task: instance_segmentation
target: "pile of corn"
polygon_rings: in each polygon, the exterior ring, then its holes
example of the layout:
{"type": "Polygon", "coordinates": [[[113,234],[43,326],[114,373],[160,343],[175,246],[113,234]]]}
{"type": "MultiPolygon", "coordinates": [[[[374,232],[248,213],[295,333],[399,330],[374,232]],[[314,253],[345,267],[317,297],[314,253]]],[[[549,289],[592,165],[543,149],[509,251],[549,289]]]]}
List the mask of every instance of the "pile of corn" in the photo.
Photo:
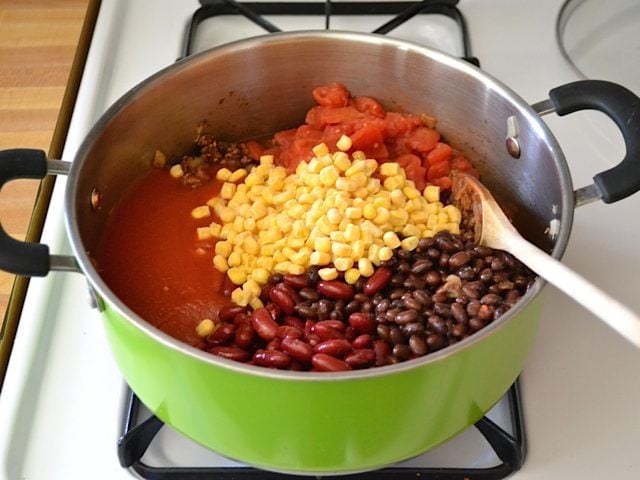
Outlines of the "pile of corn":
{"type": "Polygon", "coordinates": [[[335,279],[342,271],[346,282],[353,284],[362,276],[367,277],[373,274],[375,266],[392,257],[394,249],[414,250],[421,238],[432,236],[442,228],[458,234],[461,217],[460,211],[453,205],[444,206],[439,200],[439,187],[427,186],[422,193],[406,178],[404,170],[395,162],[381,164],[357,151],[351,157],[346,153],[351,147],[350,139],[343,136],[337,144],[339,151],[331,154],[324,143],[313,148],[314,156],[309,162],[300,162],[294,174],[288,175],[284,167],[273,165],[273,157],[266,155],[260,158],[260,164],[249,171],[241,169],[232,172],[223,168],[217,172],[217,179],[224,182],[219,196],[194,209],[190,214],[195,218],[204,218],[214,213],[218,220],[197,230],[200,239],[217,238],[213,262],[216,269],[227,274],[231,281],[239,287],[232,292],[232,300],[237,304],[257,308],[262,306],[259,296],[262,287],[273,273],[302,274],[312,265],[320,266],[319,274],[324,280],[335,279]]]}

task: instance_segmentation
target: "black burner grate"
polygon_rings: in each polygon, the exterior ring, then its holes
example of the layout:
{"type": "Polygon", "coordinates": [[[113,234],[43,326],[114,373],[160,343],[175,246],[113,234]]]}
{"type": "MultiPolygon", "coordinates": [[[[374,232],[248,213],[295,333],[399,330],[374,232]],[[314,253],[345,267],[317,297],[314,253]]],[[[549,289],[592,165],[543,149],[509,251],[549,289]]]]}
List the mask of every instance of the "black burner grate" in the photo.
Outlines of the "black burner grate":
{"type": "MultiPolygon", "coordinates": [[[[498,480],[503,479],[520,469],[524,461],[526,450],[526,442],[518,383],[517,381],[507,393],[512,433],[508,432],[487,417],[481,419],[474,425],[501,461],[499,465],[486,468],[402,467],[389,467],[364,473],[326,477],[335,480],[419,480],[498,480]]],[[[123,427],[123,433],[118,443],[118,454],[121,466],[134,470],[142,479],[156,480],[309,480],[309,476],[290,475],[268,472],[253,467],[163,467],[149,466],[142,461],[142,457],[164,424],[157,417],[152,416],[140,422],[138,417],[142,406],[136,395],[131,392],[126,416],[123,427]]]]}

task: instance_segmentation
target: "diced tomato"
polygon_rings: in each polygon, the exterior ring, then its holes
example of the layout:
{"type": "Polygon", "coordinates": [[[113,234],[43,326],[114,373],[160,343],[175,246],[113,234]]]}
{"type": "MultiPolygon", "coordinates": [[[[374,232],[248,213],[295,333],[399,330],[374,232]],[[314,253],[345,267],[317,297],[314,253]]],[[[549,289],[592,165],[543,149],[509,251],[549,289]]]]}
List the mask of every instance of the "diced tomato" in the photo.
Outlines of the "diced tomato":
{"type": "Polygon", "coordinates": [[[395,161],[403,168],[408,179],[413,181],[419,190],[423,190],[426,185],[426,175],[427,169],[421,165],[421,159],[417,155],[411,154],[406,154],[395,158],[395,161]]]}
{"type": "Polygon", "coordinates": [[[418,117],[411,115],[405,115],[395,112],[387,112],[385,119],[386,120],[385,135],[389,138],[394,138],[407,133],[417,128],[422,124],[418,117]]]}
{"type": "Polygon", "coordinates": [[[451,189],[452,185],[452,181],[450,177],[446,176],[445,177],[441,177],[433,180],[434,181],[431,181],[432,184],[440,187],[441,191],[451,189]]]}
{"type": "Polygon", "coordinates": [[[255,141],[249,141],[245,143],[247,147],[249,155],[252,159],[258,161],[265,151],[265,147],[259,143],[255,141]]]}
{"type": "Polygon", "coordinates": [[[452,153],[452,149],[449,145],[445,143],[440,142],[436,144],[435,148],[428,153],[426,157],[427,163],[429,166],[439,162],[445,161],[449,161],[451,157],[452,153]]]}
{"type": "Polygon", "coordinates": [[[368,158],[374,159],[378,161],[378,163],[383,163],[389,159],[389,152],[387,147],[385,143],[379,143],[370,146],[362,150],[368,158]]]}
{"type": "Polygon", "coordinates": [[[356,121],[361,119],[365,116],[353,107],[339,107],[331,108],[319,106],[311,109],[307,114],[305,119],[306,123],[318,129],[322,129],[327,125],[334,125],[339,123],[356,121]]]}
{"type": "Polygon", "coordinates": [[[386,114],[386,111],[379,102],[374,99],[370,97],[364,96],[356,96],[352,102],[354,107],[360,112],[369,114],[379,118],[385,118],[386,114]]]}
{"type": "Polygon", "coordinates": [[[406,141],[407,145],[414,151],[422,153],[428,152],[434,149],[440,139],[440,135],[438,131],[427,127],[419,127],[409,135],[406,141]]]}
{"type": "Polygon", "coordinates": [[[283,149],[285,150],[290,147],[294,140],[296,136],[297,130],[296,128],[293,129],[285,130],[275,133],[274,138],[275,142],[283,149]]]}
{"type": "Polygon", "coordinates": [[[454,170],[464,172],[469,170],[473,168],[472,164],[466,158],[460,155],[454,157],[451,161],[451,169],[454,170]]]}
{"type": "Polygon", "coordinates": [[[364,151],[379,144],[385,143],[383,134],[384,128],[384,121],[373,119],[364,122],[351,136],[354,149],[364,151]]]}
{"type": "Polygon", "coordinates": [[[326,144],[330,151],[336,151],[336,144],[343,134],[349,136],[353,133],[353,128],[351,124],[339,124],[337,125],[329,125],[325,127],[322,134],[321,141],[326,144]]]}
{"type": "Polygon", "coordinates": [[[320,86],[313,89],[312,96],[318,105],[326,107],[346,107],[349,103],[349,93],[343,84],[333,83],[332,84],[320,86]]]}
{"type": "Polygon", "coordinates": [[[427,175],[427,180],[431,182],[438,178],[447,176],[450,172],[450,164],[447,162],[439,162],[432,165],[428,168],[427,175]]]}

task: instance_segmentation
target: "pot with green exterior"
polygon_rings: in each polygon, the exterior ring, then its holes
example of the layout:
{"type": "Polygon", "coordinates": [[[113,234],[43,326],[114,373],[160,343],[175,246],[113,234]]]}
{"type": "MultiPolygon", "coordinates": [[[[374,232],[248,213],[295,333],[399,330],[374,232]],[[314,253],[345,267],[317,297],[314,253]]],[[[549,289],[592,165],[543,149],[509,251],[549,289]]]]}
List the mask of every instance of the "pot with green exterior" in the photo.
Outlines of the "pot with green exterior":
{"type": "MultiPolygon", "coordinates": [[[[419,454],[439,444],[476,422],[503,396],[522,369],[536,331],[541,280],[504,316],[465,340],[425,357],[391,366],[341,373],[277,371],[230,361],[187,346],[156,329],[122,303],[100,276],[93,259],[110,213],[125,190],[148,171],[156,149],[176,157],[190,148],[195,127],[205,120],[218,138],[237,140],[259,137],[302,123],[311,102],[312,87],[338,81],[354,92],[379,99],[387,108],[434,115],[444,136],[473,160],[488,185],[504,200],[517,206],[516,226],[538,245],[560,258],[568,241],[575,204],[570,174],[558,144],[535,110],[504,85],[465,62],[420,46],[375,35],[340,32],[298,32],[257,37],[220,47],[178,62],[148,79],[123,96],[101,117],[79,150],[72,165],[46,160],[40,151],[1,151],[2,181],[18,176],[41,177],[48,173],[69,173],[65,202],[67,229],[75,258],[49,256],[47,247],[0,238],[0,262],[3,269],[26,275],[39,275],[74,264],[85,274],[104,317],[104,325],[116,361],[130,387],[159,418],[187,436],[225,456],[266,469],[311,474],[345,473],[381,467],[419,454]]],[[[551,100],[540,104],[562,114],[581,108],[597,108],[612,117],[624,132],[629,154],[618,166],[595,177],[596,185],[586,190],[610,203],[640,188],[637,165],[640,100],[624,88],[603,82],[580,82],[551,90],[551,100]]]]}

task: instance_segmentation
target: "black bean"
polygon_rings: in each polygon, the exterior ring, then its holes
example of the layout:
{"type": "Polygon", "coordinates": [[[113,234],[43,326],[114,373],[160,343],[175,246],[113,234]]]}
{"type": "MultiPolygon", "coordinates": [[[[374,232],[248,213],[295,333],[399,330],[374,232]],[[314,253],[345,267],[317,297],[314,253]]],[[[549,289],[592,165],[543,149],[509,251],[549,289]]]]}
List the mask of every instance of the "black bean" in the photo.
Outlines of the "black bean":
{"type": "Polygon", "coordinates": [[[425,325],[419,321],[415,321],[417,322],[412,322],[407,324],[403,326],[402,330],[404,335],[409,337],[412,335],[419,333],[424,333],[425,329],[425,325]]]}
{"type": "Polygon", "coordinates": [[[303,299],[311,301],[316,301],[320,299],[320,295],[319,294],[316,290],[311,288],[305,287],[299,291],[299,294],[303,299]]]}
{"type": "Polygon", "coordinates": [[[457,270],[468,264],[471,260],[471,256],[468,252],[464,251],[459,251],[451,256],[448,260],[449,267],[453,270],[457,270]]]}
{"type": "Polygon", "coordinates": [[[451,305],[451,311],[456,322],[463,324],[468,322],[468,315],[465,306],[460,303],[455,303],[451,305]]]}
{"type": "Polygon", "coordinates": [[[390,340],[394,345],[406,343],[406,339],[401,330],[399,327],[392,327],[390,328],[389,337],[390,340]]]}
{"type": "Polygon", "coordinates": [[[404,344],[395,344],[393,348],[392,353],[399,361],[404,361],[410,358],[412,351],[408,345],[404,344]]]}
{"type": "Polygon", "coordinates": [[[480,303],[484,305],[495,306],[499,304],[502,300],[500,296],[494,293],[489,293],[485,295],[480,299],[480,303]]]}
{"type": "Polygon", "coordinates": [[[439,285],[442,281],[441,275],[436,271],[435,270],[431,270],[426,274],[425,279],[427,284],[432,287],[439,285]]]}
{"type": "Polygon", "coordinates": [[[413,309],[407,309],[400,312],[396,314],[395,319],[394,319],[397,324],[404,325],[408,323],[414,322],[418,317],[418,311],[413,309]]]}
{"type": "Polygon", "coordinates": [[[304,318],[309,319],[313,319],[317,317],[317,311],[311,305],[303,304],[299,304],[294,307],[295,312],[297,313],[304,318]]]}
{"type": "Polygon", "coordinates": [[[446,342],[445,338],[441,335],[437,334],[431,334],[426,337],[425,341],[427,346],[430,351],[435,351],[440,349],[446,346],[446,342]]]}
{"type": "Polygon", "coordinates": [[[413,295],[409,296],[403,296],[402,300],[405,307],[418,311],[423,307],[422,303],[417,300],[413,295]]]}
{"type": "Polygon", "coordinates": [[[433,263],[429,259],[423,258],[416,261],[411,268],[411,272],[417,275],[421,275],[429,270],[433,267],[433,263]]]}
{"type": "Polygon", "coordinates": [[[412,334],[409,339],[409,346],[413,354],[417,356],[422,356],[426,354],[428,349],[425,339],[421,335],[412,334]]]}

